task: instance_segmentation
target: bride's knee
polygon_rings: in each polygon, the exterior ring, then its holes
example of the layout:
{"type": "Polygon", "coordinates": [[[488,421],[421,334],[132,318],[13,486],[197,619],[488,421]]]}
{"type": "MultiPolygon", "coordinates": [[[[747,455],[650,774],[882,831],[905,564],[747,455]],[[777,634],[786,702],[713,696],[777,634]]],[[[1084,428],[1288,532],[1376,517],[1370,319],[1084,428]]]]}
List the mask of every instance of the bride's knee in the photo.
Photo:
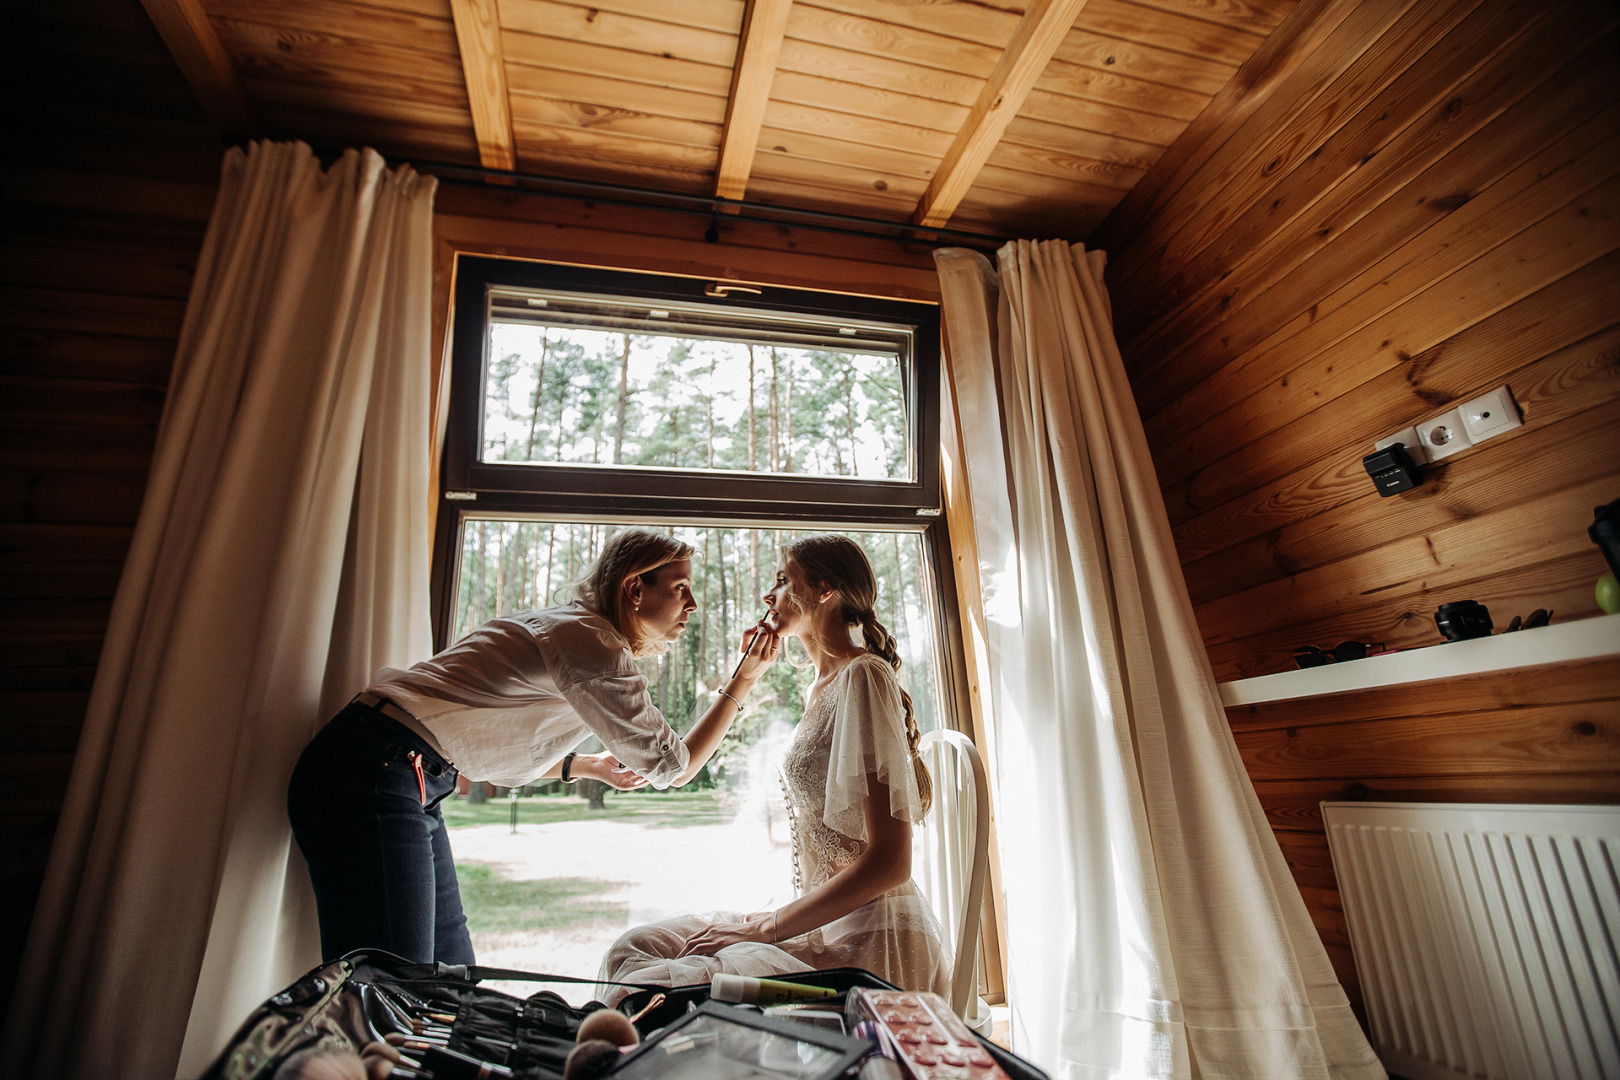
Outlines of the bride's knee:
{"type": "Polygon", "coordinates": [[[670,958],[678,955],[685,942],[683,938],[668,927],[652,924],[630,928],[614,942],[607,955],[611,958],[647,957],[670,958]]]}

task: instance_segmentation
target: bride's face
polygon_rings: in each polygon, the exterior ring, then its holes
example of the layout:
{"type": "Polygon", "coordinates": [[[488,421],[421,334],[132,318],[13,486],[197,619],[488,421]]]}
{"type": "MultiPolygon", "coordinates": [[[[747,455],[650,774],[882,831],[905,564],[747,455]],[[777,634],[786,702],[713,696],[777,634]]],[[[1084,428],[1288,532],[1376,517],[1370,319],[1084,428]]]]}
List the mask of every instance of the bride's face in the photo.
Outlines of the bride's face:
{"type": "Polygon", "coordinates": [[[791,556],[783,556],[778,563],[773,586],[762,598],[769,611],[769,618],[779,634],[786,636],[798,636],[808,629],[812,603],[807,599],[809,591],[802,568],[791,556]]]}

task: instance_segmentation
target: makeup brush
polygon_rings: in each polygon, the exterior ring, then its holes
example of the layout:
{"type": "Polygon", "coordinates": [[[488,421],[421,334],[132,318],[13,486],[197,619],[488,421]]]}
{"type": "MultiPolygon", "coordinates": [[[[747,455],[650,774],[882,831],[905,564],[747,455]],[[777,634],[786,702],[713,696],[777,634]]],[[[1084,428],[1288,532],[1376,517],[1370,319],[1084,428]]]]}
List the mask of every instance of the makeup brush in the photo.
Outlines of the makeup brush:
{"type": "MultiPolygon", "coordinates": [[[[753,632],[749,637],[742,654],[728,680],[736,678],[753,645],[761,631],[761,627],[757,624],[753,632]]],[[[768,611],[762,618],[761,622],[774,626],[776,611],[768,611]]]]}

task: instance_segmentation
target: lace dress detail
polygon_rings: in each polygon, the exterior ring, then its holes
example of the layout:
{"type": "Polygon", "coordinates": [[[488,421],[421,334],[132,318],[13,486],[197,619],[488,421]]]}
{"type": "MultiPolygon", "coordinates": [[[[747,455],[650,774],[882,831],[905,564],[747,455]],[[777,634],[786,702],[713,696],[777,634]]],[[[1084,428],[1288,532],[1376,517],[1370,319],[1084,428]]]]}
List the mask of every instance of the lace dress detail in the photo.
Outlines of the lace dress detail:
{"type": "MultiPolygon", "coordinates": [[[[890,787],[890,813],[913,822],[921,819],[921,806],[905,738],[898,687],[893,671],[878,657],[861,657],[848,663],[815,698],[800,721],[782,766],[781,779],[791,828],[795,894],[812,891],[848,866],[866,847],[864,808],[870,775],[890,787]]],[[[602,961],[603,980],[678,986],[704,982],[721,970],[755,977],[814,968],[861,967],[903,988],[948,993],[951,959],[932,909],[911,880],[871,902],[804,935],[774,944],[747,942],[730,945],[714,956],[676,957],[686,940],[715,921],[734,919],[733,913],[683,916],[632,929],[621,936],[602,961]]],[[[604,1000],[611,1003],[627,991],[604,987],[604,1000]]]]}
{"type": "Polygon", "coordinates": [[[831,738],[835,698],[825,692],[815,700],[798,724],[794,739],[781,767],[781,778],[791,832],[795,892],[800,895],[818,886],[853,861],[866,845],[828,827],[824,820],[826,786],[832,742],[831,738]]]}

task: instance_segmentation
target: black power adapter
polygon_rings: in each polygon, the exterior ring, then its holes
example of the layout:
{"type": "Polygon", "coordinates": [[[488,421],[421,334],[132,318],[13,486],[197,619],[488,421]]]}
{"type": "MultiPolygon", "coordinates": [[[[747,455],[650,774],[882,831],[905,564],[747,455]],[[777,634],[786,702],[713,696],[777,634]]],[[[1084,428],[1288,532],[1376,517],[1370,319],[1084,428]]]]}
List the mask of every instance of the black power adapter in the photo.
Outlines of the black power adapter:
{"type": "Polygon", "coordinates": [[[1373,480],[1381,497],[1387,497],[1419,486],[1422,481],[1416,465],[1407,451],[1404,443],[1396,442],[1362,458],[1364,467],[1373,480]]]}

